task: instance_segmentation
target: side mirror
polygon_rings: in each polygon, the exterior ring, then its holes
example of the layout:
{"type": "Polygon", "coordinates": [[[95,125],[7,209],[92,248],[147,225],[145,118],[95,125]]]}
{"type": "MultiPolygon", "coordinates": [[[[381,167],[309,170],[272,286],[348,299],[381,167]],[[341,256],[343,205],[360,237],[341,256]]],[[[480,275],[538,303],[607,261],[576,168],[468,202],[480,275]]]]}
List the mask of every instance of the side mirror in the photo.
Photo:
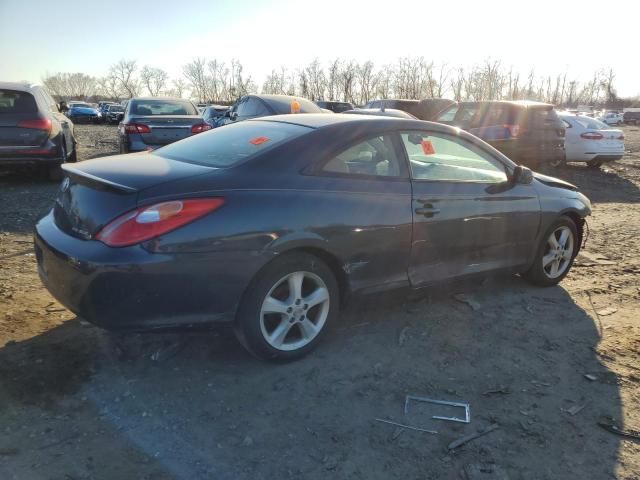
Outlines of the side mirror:
{"type": "Polygon", "coordinates": [[[527,185],[532,183],[533,179],[533,172],[528,168],[524,166],[520,165],[514,169],[512,176],[512,182],[515,184],[520,184],[527,185]]]}
{"type": "Polygon", "coordinates": [[[229,117],[232,121],[236,121],[238,116],[237,111],[230,111],[229,113],[229,117]]]}

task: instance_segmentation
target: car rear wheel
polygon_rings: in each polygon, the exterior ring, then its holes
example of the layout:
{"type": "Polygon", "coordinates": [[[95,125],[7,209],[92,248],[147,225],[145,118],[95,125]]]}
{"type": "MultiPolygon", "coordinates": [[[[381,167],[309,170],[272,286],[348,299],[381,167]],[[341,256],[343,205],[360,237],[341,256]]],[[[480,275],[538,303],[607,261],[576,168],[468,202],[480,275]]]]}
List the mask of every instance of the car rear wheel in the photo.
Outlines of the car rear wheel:
{"type": "Polygon", "coordinates": [[[558,284],[569,272],[579,248],[577,228],[575,224],[570,218],[563,216],[553,222],[545,234],[536,254],[535,260],[529,270],[521,275],[528,281],[538,286],[552,286],[558,284]]]}
{"type": "Polygon", "coordinates": [[[279,258],[263,269],[252,283],[245,294],[237,314],[235,328],[236,334],[240,342],[254,355],[264,360],[292,360],[303,356],[315,348],[338,309],[339,297],[337,282],[330,268],[316,256],[300,253],[296,253],[279,258]]]}
{"type": "Polygon", "coordinates": [[[602,161],[595,160],[591,160],[586,162],[588,167],[591,168],[597,169],[601,167],[603,163],[602,161]]]}

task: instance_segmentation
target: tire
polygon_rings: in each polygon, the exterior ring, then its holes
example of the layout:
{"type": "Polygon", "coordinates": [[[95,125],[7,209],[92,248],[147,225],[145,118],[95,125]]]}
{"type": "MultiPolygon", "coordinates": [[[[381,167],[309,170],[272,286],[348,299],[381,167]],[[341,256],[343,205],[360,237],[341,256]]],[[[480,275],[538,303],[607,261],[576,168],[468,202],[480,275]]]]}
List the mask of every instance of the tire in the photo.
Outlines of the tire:
{"type": "Polygon", "coordinates": [[[579,237],[575,223],[569,218],[565,216],[561,216],[551,224],[545,233],[539,246],[533,263],[529,270],[522,274],[523,278],[535,285],[546,287],[556,285],[563,280],[570,270],[579,249],[579,237]],[[557,242],[562,248],[562,236],[566,231],[569,234],[564,244],[564,249],[555,250],[551,238],[553,234],[557,242]],[[558,270],[554,271],[554,264],[556,264],[556,260],[549,261],[550,256],[557,260],[558,270]]]}
{"type": "Polygon", "coordinates": [[[236,316],[234,329],[239,341],[250,353],[263,360],[291,361],[302,357],[315,348],[339,311],[339,291],[336,279],[330,268],[321,260],[315,256],[303,253],[292,253],[276,259],[261,270],[245,292],[236,316]]]}
{"type": "Polygon", "coordinates": [[[594,160],[586,161],[588,168],[598,169],[602,166],[603,162],[602,161],[594,160]]]}

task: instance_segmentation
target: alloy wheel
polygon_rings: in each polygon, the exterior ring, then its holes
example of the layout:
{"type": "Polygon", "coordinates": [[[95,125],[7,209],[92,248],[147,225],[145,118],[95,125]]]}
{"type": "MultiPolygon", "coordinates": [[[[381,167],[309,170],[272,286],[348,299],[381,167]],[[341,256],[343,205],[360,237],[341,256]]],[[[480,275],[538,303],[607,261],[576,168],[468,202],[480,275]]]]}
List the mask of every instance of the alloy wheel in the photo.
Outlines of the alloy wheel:
{"type": "Polygon", "coordinates": [[[560,226],[550,234],[548,238],[545,253],[542,258],[543,271],[548,278],[553,279],[557,278],[564,274],[571,262],[574,250],[574,236],[570,228],[566,226],[560,226]]]}
{"type": "Polygon", "coordinates": [[[330,305],[330,295],[326,283],[318,276],[313,273],[304,271],[297,271],[283,277],[275,283],[263,300],[260,312],[260,326],[263,337],[270,346],[280,351],[292,351],[305,347],[320,333],[328,317],[330,305]]]}

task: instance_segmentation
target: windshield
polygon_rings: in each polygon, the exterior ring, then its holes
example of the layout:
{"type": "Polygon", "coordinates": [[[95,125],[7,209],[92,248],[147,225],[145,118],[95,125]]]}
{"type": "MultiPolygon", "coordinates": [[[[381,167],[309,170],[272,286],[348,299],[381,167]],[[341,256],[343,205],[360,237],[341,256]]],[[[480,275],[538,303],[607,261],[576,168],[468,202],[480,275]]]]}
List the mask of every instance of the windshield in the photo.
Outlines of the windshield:
{"type": "Polygon", "coordinates": [[[135,100],[131,102],[130,113],[134,115],[150,116],[159,115],[198,115],[198,111],[191,102],[175,100],[160,100],[151,99],[147,100],[135,100]]]}
{"type": "Polygon", "coordinates": [[[311,128],[287,123],[273,122],[252,121],[239,123],[218,128],[206,133],[194,136],[156,150],[155,154],[166,158],[213,167],[222,168],[230,167],[258,153],[309,132],[311,128]]]}

